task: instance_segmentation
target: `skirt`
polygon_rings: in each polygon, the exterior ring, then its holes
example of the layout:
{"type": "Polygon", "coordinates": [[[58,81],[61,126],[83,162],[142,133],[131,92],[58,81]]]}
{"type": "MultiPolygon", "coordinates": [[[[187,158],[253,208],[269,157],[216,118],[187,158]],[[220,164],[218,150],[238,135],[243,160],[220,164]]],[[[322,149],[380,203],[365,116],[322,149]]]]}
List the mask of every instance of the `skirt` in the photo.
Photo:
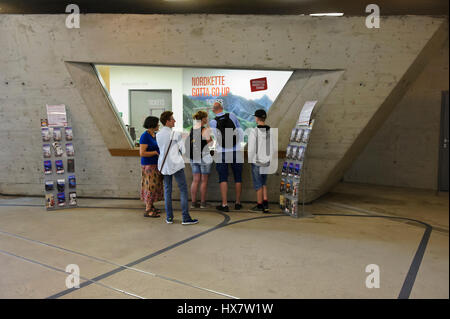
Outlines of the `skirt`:
{"type": "Polygon", "coordinates": [[[164,199],[163,186],[163,177],[157,168],[157,165],[146,165],[141,167],[141,199],[147,204],[152,204],[155,202],[160,201],[164,199]]]}

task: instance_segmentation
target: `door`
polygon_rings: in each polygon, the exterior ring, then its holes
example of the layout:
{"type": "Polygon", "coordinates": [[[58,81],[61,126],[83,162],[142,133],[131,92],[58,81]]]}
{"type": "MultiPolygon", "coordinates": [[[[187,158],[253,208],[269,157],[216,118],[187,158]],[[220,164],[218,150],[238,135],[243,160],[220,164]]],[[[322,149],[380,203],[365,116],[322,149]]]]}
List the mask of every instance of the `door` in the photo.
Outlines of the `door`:
{"type": "Polygon", "coordinates": [[[449,91],[443,91],[442,94],[441,119],[440,145],[439,154],[439,179],[438,191],[449,191],[449,91]]]}
{"type": "Polygon", "coordinates": [[[139,141],[140,136],[145,130],[142,126],[146,117],[151,115],[159,118],[164,111],[172,111],[172,95],[171,90],[129,90],[129,103],[130,125],[130,129],[134,128],[137,141],[139,141]]]}

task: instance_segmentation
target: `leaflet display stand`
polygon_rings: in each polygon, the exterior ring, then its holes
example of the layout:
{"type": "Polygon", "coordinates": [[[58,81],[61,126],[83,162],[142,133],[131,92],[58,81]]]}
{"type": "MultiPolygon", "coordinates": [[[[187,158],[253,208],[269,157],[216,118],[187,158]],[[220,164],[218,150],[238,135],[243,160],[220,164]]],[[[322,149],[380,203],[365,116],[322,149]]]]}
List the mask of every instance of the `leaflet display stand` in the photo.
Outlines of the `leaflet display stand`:
{"type": "MultiPolygon", "coordinates": [[[[77,207],[76,183],[75,172],[75,153],[73,145],[73,132],[71,127],[68,122],[54,124],[50,125],[48,119],[41,119],[41,127],[43,158],[42,164],[44,168],[44,179],[45,205],[47,210],[56,210],[68,208],[77,207]]],[[[51,115],[47,113],[49,119],[51,115]]]]}
{"type": "Polygon", "coordinates": [[[280,189],[280,209],[286,214],[296,218],[303,217],[311,217],[311,215],[305,212],[304,208],[307,185],[306,180],[306,163],[305,156],[310,134],[314,124],[314,120],[309,120],[310,115],[316,101],[311,101],[308,112],[307,120],[302,120],[303,114],[308,102],[305,105],[300,116],[299,120],[296,125],[292,130],[283,165],[281,174],[280,189]],[[298,200],[301,191],[301,201],[298,200]]]}

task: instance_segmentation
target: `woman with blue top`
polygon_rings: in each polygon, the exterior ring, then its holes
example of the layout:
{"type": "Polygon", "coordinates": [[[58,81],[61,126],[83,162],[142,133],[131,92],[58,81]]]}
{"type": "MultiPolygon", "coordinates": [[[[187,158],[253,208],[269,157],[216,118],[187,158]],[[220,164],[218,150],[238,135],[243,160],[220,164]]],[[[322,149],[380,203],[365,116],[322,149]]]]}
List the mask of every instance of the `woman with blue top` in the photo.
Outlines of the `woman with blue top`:
{"type": "Polygon", "coordinates": [[[146,209],[144,215],[146,217],[160,217],[160,210],[154,207],[153,203],[159,201],[163,200],[163,178],[157,167],[159,155],[160,152],[156,140],[156,133],[159,128],[159,118],[152,116],[148,116],[144,122],[143,127],[147,129],[140,137],[140,151],[142,176],[141,181],[141,199],[146,203],[146,209]]]}

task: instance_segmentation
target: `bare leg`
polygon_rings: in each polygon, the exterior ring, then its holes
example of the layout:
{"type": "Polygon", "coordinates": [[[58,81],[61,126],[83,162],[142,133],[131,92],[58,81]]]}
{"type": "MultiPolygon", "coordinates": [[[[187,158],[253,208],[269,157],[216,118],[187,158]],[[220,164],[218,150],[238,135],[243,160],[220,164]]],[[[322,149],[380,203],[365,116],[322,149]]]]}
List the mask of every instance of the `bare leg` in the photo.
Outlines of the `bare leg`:
{"type": "Polygon", "coordinates": [[[221,182],[220,184],[220,188],[222,201],[222,205],[225,206],[227,205],[227,193],[228,183],[226,182],[221,182]]]}
{"type": "Polygon", "coordinates": [[[201,174],[193,174],[193,180],[191,186],[191,199],[193,204],[197,203],[196,202],[196,197],[198,189],[198,185],[200,180],[201,174]]]}
{"type": "Polygon", "coordinates": [[[257,204],[262,204],[263,202],[263,188],[261,188],[256,191],[257,199],[257,204]]]}
{"type": "Polygon", "coordinates": [[[240,203],[241,197],[242,187],[242,183],[235,183],[236,195],[236,203],[240,203]]]}
{"type": "Polygon", "coordinates": [[[206,195],[207,191],[208,179],[209,175],[207,174],[202,174],[201,177],[201,183],[200,190],[201,198],[201,202],[204,203],[206,202],[206,195]]]}
{"type": "Polygon", "coordinates": [[[263,199],[264,201],[268,201],[268,199],[267,186],[263,186],[262,189],[263,199]]]}

